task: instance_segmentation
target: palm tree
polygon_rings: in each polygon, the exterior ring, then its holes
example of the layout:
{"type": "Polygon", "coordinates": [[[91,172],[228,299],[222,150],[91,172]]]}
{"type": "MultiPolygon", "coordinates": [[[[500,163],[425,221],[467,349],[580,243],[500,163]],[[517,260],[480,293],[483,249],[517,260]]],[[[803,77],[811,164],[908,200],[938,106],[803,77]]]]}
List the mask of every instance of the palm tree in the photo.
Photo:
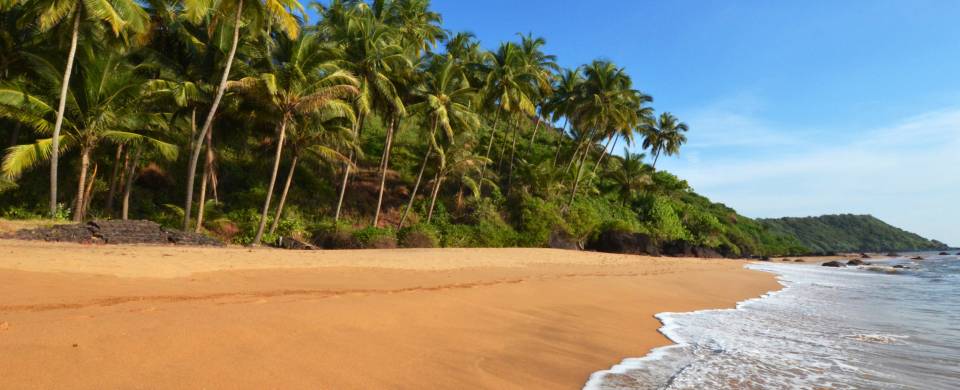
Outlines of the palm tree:
{"type": "MultiPolygon", "coordinates": [[[[394,28],[384,23],[384,3],[376,2],[377,9],[372,9],[366,2],[358,2],[348,7],[343,2],[335,1],[327,8],[323,9],[323,19],[318,26],[320,33],[327,39],[337,43],[342,54],[339,64],[357,77],[360,83],[360,94],[356,101],[356,110],[358,115],[357,132],[362,132],[367,115],[373,110],[377,110],[388,119],[389,124],[386,135],[384,152],[380,162],[381,182],[379,195],[382,202],[386,171],[389,165],[389,153],[392,143],[397,119],[405,115],[405,107],[398,91],[399,73],[412,68],[412,63],[406,55],[394,28]]],[[[336,209],[335,220],[339,219],[351,167],[345,164],[339,199],[336,209]]],[[[374,224],[378,218],[378,214],[374,219],[374,224]]]]}
{"type": "Polygon", "coordinates": [[[623,202],[629,202],[639,192],[648,186],[652,184],[652,179],[653,169],[648,165],[643,163],[645,155],[641,153],[631,153],[628,148],[624,148],[624,156],[620,163],[619,169],[613,171],[611,178],[615,184],[613,188],[623,202]]]}
{"type": "Polygon", "coordinates": [[[590,151],[590,147],[595,138],[608,138],[608,143],[603,147],[605,155],[610,140],[615,129],[635,126],[638,122],[637,113],[639,106],[639,93],[631,87],[631,80],[623,69],[617,67],[609,61],[596,60],[584,68],[586,77],[582,85],[581,99],[576,106],[572,114],[577,122],[577,127],[588,130],[581,141],[584,148],[574,178],[569,202],[566,208],[569,209],[575,198],[582,175],[585,163],[590,151]]]}
{"type": "Polygon", "coordinates": [[[186,2],[185,10],[189,20],[198,23],[210,17],[210,23],[225,22],[232,24],[233,30],[230,48],[224,61],[223,72],[209,110],[194,144],[188,165],[186,196],[184,210],[183,230],[188,230],[190,225],[194,180],[202,144],[211,127],[218,108],[226,90],[240,37],[240,30],[245,18],[253,22],[250,27],[257,27],[265,21],[275,23],[280,30],[292,39],[299,34],[300,26],[298,19],[294,16],[294,12],[303,12],[303,8],[298,0],[221,0],[213,3],[198,1],[186,2]]]}
{"type": "Polygon", "coordinates": [[[513,114],[517,120],[522,115],[535,115],[535,106],[532,98],[536,93],[535,88],[539,85],[538,74],[530,72],[530,67],[525,63],[520,46],[511,42],[501,44],[495,53],[488,53],[483,63],[478,64],[485,76],[483,89],[484,100],[487,105],[496,107],[495,119],[491,129],[478,182],[482,191],[483,180],[493,143],[497,133],[497,125],[501,112],[506,115],[513,114]]]}
{"type": "Polygon", "coordinates": [[[669,112],[664,112],[654,121],[641,128],[641,132],[644,138],[642,145],[644,149],[650,149],[654,156],[653,167],[655,168],[657,161],[661,154],[664,153],[669,156],[679,153],[680,146],[687,141],[686,137],[683,133],[689,130],[688,124],[680,121],[669,112]]]}
{"type": "MultiPolygon", "coordinates": [[[[83,221],[86,211],[87,175],[92,154],[103,141],[118,143],[145,144],[155,147],[164,157],[173,158],[176,154],[176,147],[168,143],[134,132],[141,129],[162,127],[166,124],[159,115],[146,112],[138,105],[146,81],[137,75],[138,69],[125,62],[119,53],[105,53],[88,46],[82,49],[76,77],[70,79],[66,97],[69,104],[63,119],[64,131],[59,137],[63,144],[57,146],[62,149],[79,148],[81,157],[80,171],[74,216],[74,221],[83,221]]],[[[0,89],[0,115],[27,125],[40,135],[51,135],[55,126],[48,121],[53,112],[51,96],[33,94],[22,84],[5,84],[0,89]]],[[[8,177],[15,177],[44,160],[53,158],[54,139],[44,137],[31,144],[10,147],[3,161],[3,172],[8,177]]],[[[38,62],[35,67],[37,74],[48,82],[55,83],[59,76],[57,70],[48,63],[38,62]]]]}
{"type": "Polygon", "coordinates": [[[453,141],[456,133],[473,130],[479,126],[479,119],[470,107],[475,91],[464,78],[452,56],[448,54],[444,57],[439,57],[434,60],[435,70],[429,73],[427,82],[415,91],[415,95],[421,100],[408,108],[413,112],[422,112],[432,123],[432,130],[428,138],[429,146],[426,152],[415,184],[411,192],[410,199],[401,217],[398,228],[402,228],[406,218],[415,198],[421,182],[424,171],[430,158],[431,153],[436,152],[440,161],[440,170],[444,169],[446,164],[446,156],[436,137],[438,128],[442,129],[448,140],[453,141]]]}
{"type": "Polygon", "coordinates": [[[303,116],[296,126],[290,127],[288,142],[290,144],[291,158],[289,169],[269,233],[271,236],[275,233],[281,219],[289,190],[292,184],[296,169],[301,159],[308,157],[325,161],[336,161],[349,164],[349,159],[337,150],[342,149],[352,149],[356,147],[352,127],[351,118],[345,117],[342,112],[327,107],[317,113],[303,116]]]}
{"type": "Polygon", "coordinates": [[[552,122],[556,122],[562,117],[564,121],[557,138],[557,143],[555,156],[553,164],[556,166],[558,162],[561,150],[562,142],[566,136],[569,121],[574,105],[578,99],[583,79],[580,69],[564,69],[558,77],[552,94],[545,104],[545,114],[549,116],[552,122]]]}
{"type": "Polygon", "coordinates": [[[351,74],[326,61],[318,47],[321,43],[317,34],[305,34],[295,41],[278,45],[272,61],[276,69],[274,73],[267,73],[254,77],[247,77],[235,82],[230,82],[231,87],[245,91],[259,102],[261,107],[270,111],[276,118],[277,145],[272,172],[257,232],[251,245],[259,245],[263,235],[281,159],[288,125],[292,125],[300,116],[327,110],[354,121],[354,114],[351,104],[347,100],[352,100],[359,92],[357,79],[351,74]]]}
{"type": "Polygon", "coordinates": [[[115,36],[130,33],[139,33],[144,31],[148,17],[137,0],[115,0],[93,1],[69,0],[12,0],[0,6],[0,11],[23,3],[26,4],[28,11],[36,16],[36,26],[41,34],[60,27],[70,38],[66,61],[60,82],[60,91],[55,121],[52,130],[49,213],[55,215],[57,207],[57,194],[60,132],[63,124],[71,75],[82,25],[86,24],[97,29],[101,23],[109,26],[115,36]]]}

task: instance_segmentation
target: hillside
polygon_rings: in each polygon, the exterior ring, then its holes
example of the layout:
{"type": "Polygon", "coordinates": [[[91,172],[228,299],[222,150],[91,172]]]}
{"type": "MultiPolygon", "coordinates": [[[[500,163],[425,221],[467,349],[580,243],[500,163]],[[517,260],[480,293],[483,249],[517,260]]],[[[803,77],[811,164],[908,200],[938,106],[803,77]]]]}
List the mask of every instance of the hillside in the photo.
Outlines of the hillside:
{"type": "Polygon", "coordinates": [[[931,240],[890,225],[870,215],[839,214],[814,217],[790,217],[774,219],[758,219],[760,223],[771,231],[796,237],[802,244],[814,252],[903,251],[908,250],[935,250],[946,249],[947,245],[935,240],[931,240]]]}

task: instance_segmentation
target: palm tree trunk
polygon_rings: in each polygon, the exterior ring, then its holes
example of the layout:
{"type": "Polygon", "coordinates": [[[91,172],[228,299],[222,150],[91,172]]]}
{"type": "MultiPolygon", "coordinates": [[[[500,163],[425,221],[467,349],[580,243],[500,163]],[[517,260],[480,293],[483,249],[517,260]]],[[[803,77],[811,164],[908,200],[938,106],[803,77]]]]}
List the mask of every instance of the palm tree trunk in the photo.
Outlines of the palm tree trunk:
{"type": "Polygon", "coordinates": [[[52,135],[51,162],[50,187],[50,193],[49,210],[51,217],[55,216],[57,209],[57,197],[59,146],[59,141],[65,109],[67,94],[78,41],[81,13],[79,7],[75,10],[70,47],[68,53],[59,99],[58,108],[54,129],[52,135]]]}
{"type": "MultiPolygon", "coordinates": [[[[432,151],[432,146],[429,146],[426,152],[414,186],[411,192],[409,201],[402,215],[397,230],[402,229],[405,220],[412,206],[419,188],[424,172],[432,151]]],[[[431,137],[435,136],[438,122],[435,119],[431,137]]]]}
{"type": "Polygon", "coordinates": [[[619,134],[615,134],[614,137],[610,137],[613,141],[613,146],[608,150],[607,148],[610,144],[610,139],[608,139],[607,143],[604,147],[603,151],[592,171],[591,175],[588,181],[588,187],[592,184],[593,178],[596,176],[597,170],[605,156],[615,150],[616,145],[619,140],[619,134]]]}
{"type": "Polygon", "coordinates": [[[276,181],[279,169],[279,165],[282,157],[282,151],[285,140],[285,132],[287,121],[287,117],[285,114],[282,119],[278,130],[279,134],[278,141],[271,177],[268,186],[267,192],[258,227],[257,232],[251,245],[256,246],[260,244],[266,225],[266,220],[269,212],[270,204],[276,181]]]}
{"type": "Polygon", "coordinates": [[[340,191],[336,208],[335,215],[335,222],[338,222],[340,217],[344,198],[347,186],[351,165],[354,157],[354,153],[352,150],[349,155],[349,161],[344,163],[344,168],[343,177],[340,188],[340,191]]]}
{"type": "Polygon", "coordinates": [[[480,175],[478,181],[478,189],[482,194],[483,182],[483,178],[485,174],[486,169],[492,147],[496,133],[496,129],[499,119],[500,113],[503,105],[499,105],[495,115],[495,119],[492,129],[491,127],[490,137],[484,156],[484,160],[481,167],[480,175]]]}
{"type": "Polygon", "coordinates": [[[201,179],[201,186],[199,196],[197,220],[195,228],[195,232],[199,233],[201,231],[204,219],[207,190],[208,184],[212,184],[213,178],[213,174],[212,129],[208,131],[205,139],[206,151],[206,159],[204,168],[201,179]]]}
{"type": "Polygon", "coordinates": [[[658,149],[654,154],[654,161],[652,167],[655,170],[656,165],[660,154],[660,152],[658,149]]]}
{"type": "Polygon", "coordinates": [[[94,162],[93,166],[92,171],[87,181],[87,185],[85,190],[84,199],[84,203],[82,207],[83,213],[85,216],[89,209],[91,203],[92,195],[96,177],[98,173],[98,164],[94,162]]]}
{"type": "MultiPolygon", "coordinates": [[[[338,222],[341,214],[344,199],[349,177],[350,171],[355,155],[352,149],[349,154],[349,161],[344,163],[344,172],[335,213],[335,222],[338,222]]],[[[366,114],[361,114],[356,124],[355,134],[357,134],[357,142],[360,142],[359,135],[364,126],[366,114]]]]}
{"type": "Polygon", "coordinates": [[[124,148],[124,144],[117,145],[117,148],[112,173],[109,185],[108,197],[107,197],[105,210],[106,214],[112,218],[114,201],[119,185],[120,173],[122,167],[120,163],[123,156],[124,148]]]}
{"type": "Polygon", "coordinates": [[[542,121],[540,117],[538,116],[537,115],[536,125],[535,123],[535,128],[530,138],[530,140],[528,146],[528,152],[533,149],[532,148],[537,134],[542,121]]]}
{"type": "Polygon", "coordinates": [[[291,164],[281,195],[277,209],[275,213],[275,218],[271,225],[269,233],[272,235],[275,233],[281,219],[284,207],[297,165],[298,161],[298,157],[296,153],[293,154],[291,164]]]}
{"type": "Polygon", "coordinates": [[[229,78],[230,71],[237,49],[239,38],[242,15],[242,2],[237,2],[237,9],[234,21],[234,29],[232,39],[231,47],[227,57],[223,73],[215,96],[196,143],[193,147],[191,158],[189,162],[187,177],[187,187],[184,211],[183,230],[189,230],[191,218],[191,211],[194,182],[198,160],[200,154],[202,141],[211,127],[218,107],[225,92],[229,78]]]}
{"type": "Polygon", "coordinates": [[[142,145],[137,145],[134,150],[133,154],[125,176],[126,182],[123,193],[122,206],[122,212],[121,216],[122,220],[127,220],[129,216],[130,200],[136,172],[136,168],[138,165],[142,149],[142,145]]]}
{"type": "Polygon", "coordinates": [[[564,116],[564,124],[557,139],[557,143],[555,156],[553,164],[554,168],[556,167],[559,160],[560,153],[562,148],[562,141],[565,136],[568,123],[568,119],[564,116]]]}
{"type": "Polygon", "coordinates": [[[438,195],[444,176],[442,170],[437,172],[435,179],[435,182],[431,198],[430,207],[428,213],[427,222],[429,223],[431,222],[436,202],[438,195]]]}
{"type": "Polygon", "coordinates": [[[512,185],[512,181],[514,174],[514,168],[515,154],[517,141],[519,130],[519,124],[518,122],[514,128],[510,157],[509,170],[507,188],[507,193],[511,192],[512,185]]]}
{"type": "Polygon", "coordinates": [[[86,186],[87,171],[89,167],[90,155],[90,148],[86,146],[83,146],[81,152],[81,163],[76,200],[73,217],[74,222],[82,222],[85,216],[83,213],[84,197],[86,186]]]}
{"type": "MultiPolygon", "coordinates": [[[[580,161],[575,178],[569,201],[563,212],[566,213],[572,205],[575,199],[578,188],[582,175],[585,162],[589,153],[589,143],[592,138],[593,131],[590,131],[590,137],[586,139],[588,143],[585,148],[583,152],[583,156],[580,161]]],[[[599,128],[605,128],[605,124],[599,128]]]]}
{"type": "Polygon", "coordinates": [[[372,226],[376,227],[378,223],[381,210],[387,172],[389,165],[390,152],[394,134],[394,127],[397,122],[395,118],[391,118],[390,124],[387,131],[385,146],[380,167],[381,175],[378,198],[375,214],[373,221],[372,226]]]}

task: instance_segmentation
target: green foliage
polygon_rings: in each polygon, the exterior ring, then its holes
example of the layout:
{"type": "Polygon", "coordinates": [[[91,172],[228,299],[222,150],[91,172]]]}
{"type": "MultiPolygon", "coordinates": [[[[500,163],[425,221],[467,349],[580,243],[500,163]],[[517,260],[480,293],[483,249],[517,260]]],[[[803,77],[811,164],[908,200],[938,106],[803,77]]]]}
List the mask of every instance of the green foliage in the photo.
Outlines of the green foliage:
{"type": "Polygon", "coordinates": [[[547,245],[551,233],[560,231],[570,232],[563,217],[560,207],[543,199],[530,196],[524,196],[518,201],[519,215],[515,224],[518,228],[517,245],[527,247],[542,247],[547,245]]]}
{"type": "Polygon", "coordinates": [[[935,250],[947,249],[947,246],[892,226],[870,215],[840,214],[842,215],[826,215],[818,217],[763,219],[758,221],[770,230],[783,234],[796,237],[803,245],[815,252],[841,252],[935,250]]]}
{"type": "Polygon", "coordinates": [[[674,209],[670,200],[660,196],[651,196],[646,201],[647,206],[644,218],[646,224],[649,230],[654,237],[659,240],[690,240],[691,236],[674,209]]]}

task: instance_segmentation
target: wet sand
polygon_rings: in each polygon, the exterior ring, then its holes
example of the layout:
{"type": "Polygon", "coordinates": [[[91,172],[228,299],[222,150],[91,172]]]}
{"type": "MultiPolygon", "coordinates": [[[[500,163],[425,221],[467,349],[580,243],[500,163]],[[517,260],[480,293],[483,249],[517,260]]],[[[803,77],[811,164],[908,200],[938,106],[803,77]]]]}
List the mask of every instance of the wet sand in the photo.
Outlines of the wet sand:
{"type": "Polygon", "coordinates": [[[128,246],[93,246],[0,240],[0,374],[4,388],[382,388],[581,388],[590,374],[669,342],[655,330],[660,326],[654,313],[727,307],[780,287],[772,275],[744,269],[741,261],[657,258],[544,249],[421,249],[345,251],[285,251],[265,249],[128,246]]]}

